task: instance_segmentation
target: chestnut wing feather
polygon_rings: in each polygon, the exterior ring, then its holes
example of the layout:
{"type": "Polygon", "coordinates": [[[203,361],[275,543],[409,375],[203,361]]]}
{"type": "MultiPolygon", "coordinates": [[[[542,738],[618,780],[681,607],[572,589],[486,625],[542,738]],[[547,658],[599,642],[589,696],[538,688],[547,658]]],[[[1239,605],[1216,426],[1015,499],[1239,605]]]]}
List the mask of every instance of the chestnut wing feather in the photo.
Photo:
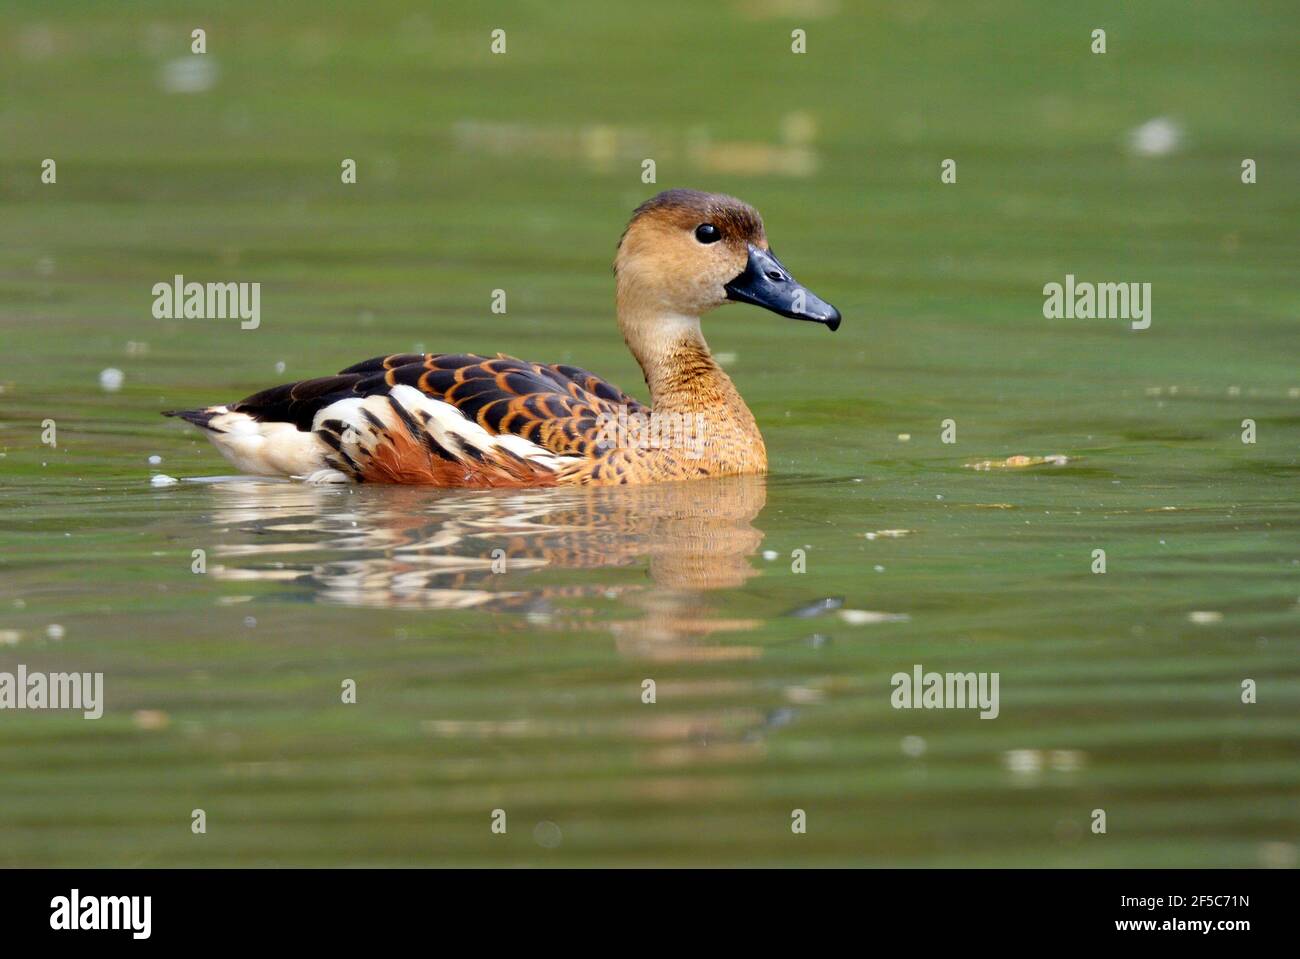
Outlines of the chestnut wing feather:
{"type": "Polygon", "coordinates": [[[596,375],[573,366],[531,363],[500,354],[492,358],[471,354],[422,354],[406,353],[373,358],[332,375],[267,389],[233,405],[232,409],[252,415],[259,420],[292,422],[301,430],[310,430],[315,413],[340,399],[386,393],[397,384],[409,385],[436,399],[452,405],[492,434],[515,433],[556,453],[595,455],[602,416],[617,417],[622,406],[629,413],[648,411],[644,405],[596,375]]]}

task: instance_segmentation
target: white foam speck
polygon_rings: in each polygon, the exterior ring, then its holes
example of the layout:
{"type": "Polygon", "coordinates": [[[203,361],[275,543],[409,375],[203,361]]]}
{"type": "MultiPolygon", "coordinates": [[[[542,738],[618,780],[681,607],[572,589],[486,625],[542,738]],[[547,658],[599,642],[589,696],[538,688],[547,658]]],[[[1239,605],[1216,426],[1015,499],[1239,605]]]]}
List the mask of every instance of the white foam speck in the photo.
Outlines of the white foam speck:
{"type": "Polygon", "coordinates": [[[1180,124],[1168,117],[1156,117],[1129,131],[1129,150],[1136,155],[1152,157],[1169,155],[1176,151],[1181,145],[1183,138],[1183,129],[1180,124]]]}
{"type": "Polygon", "coordinates": [[[173,94],[189,94],[205,92],[215,87],[220,71],[211,56],[205,55],[190,55],[171,60],[164,64],[159,75],[159,84],[165,92],[173,94]]]}

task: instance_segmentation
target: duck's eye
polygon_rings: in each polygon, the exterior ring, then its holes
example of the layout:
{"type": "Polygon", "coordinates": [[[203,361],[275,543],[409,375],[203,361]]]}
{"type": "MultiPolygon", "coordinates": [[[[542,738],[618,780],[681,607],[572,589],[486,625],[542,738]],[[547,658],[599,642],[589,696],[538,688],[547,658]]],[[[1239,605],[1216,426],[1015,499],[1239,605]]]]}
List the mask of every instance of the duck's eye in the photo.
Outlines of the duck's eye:
{"type": "Polygon", "coordinates": [[[716,242],[721,239],[721,234],[718,228],[713,224],[709,223],[705,223],[698,226],[695,230],[695,236],[698,241],[703,244],[708,244],[716,242]]]}

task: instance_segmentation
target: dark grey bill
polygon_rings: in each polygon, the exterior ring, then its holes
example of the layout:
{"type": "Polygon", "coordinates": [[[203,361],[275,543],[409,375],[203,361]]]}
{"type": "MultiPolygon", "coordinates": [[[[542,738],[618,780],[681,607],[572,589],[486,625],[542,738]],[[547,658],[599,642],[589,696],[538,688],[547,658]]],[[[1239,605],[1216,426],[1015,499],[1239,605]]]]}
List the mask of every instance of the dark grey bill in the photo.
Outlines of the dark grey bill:
{"type": "Polygon", "coordinates": [[[771,252],[749,245],[746,270],[724,286],[728,299],[756,305],[790,318],[822,323],[833,331],[839,328],[841,317],[839,311],[797,282],[771,252]]]}

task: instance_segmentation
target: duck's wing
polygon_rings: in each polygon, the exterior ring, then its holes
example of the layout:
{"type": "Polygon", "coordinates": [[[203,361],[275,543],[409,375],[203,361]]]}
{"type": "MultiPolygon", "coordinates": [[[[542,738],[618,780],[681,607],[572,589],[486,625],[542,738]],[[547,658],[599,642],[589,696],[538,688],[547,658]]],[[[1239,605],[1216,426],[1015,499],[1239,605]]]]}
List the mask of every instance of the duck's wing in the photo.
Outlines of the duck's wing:
{"type": "Polygon", "coordinates": [[[357,479],[455,486],[551,485],[560,471],[600,455],[612,445],[610,425],[621,414],[646,411],[646,407],[602,379],[576,367],[530,363],[502,355],[491,358],[470,354],[397,354],[364,361],[334,375],[273,387],[229,405],[173,413],[205,429],[222,452],[245,471],[275,475],[310,475],[320,471],[357,479]]]}
{"type": "Polygon", "coordinates": [[[489,358],[472,354],[415,354],[408,353],[375,358],[342,370],[339,376],[360,376],[357,388],[382,392],[396,385],[408,385],[433,398],[449,404],[492,435],[516,435],[557,454],[590,456],[599,451],[602,424],[622,414],[648,412],[648,408],[604,379],[576,366],[532,363],[502,354],[489,358]]]}

